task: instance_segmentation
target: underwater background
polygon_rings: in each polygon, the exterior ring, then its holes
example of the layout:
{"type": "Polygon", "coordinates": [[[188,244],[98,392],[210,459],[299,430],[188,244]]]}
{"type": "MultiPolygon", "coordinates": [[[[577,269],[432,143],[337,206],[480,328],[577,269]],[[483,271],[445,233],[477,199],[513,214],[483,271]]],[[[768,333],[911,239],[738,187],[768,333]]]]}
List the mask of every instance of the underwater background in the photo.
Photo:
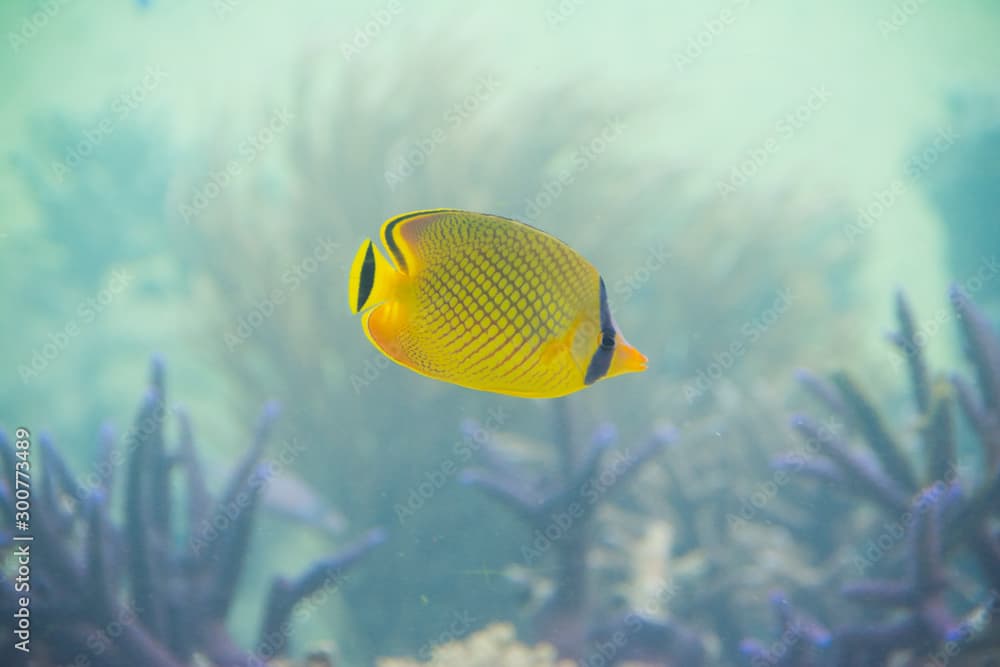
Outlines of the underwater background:
{"type": "Polygon", "coordinates": [[[1000,8],[995,2],[598,2],[565,0],[475,5],[458,2],[350,2],[11,0],[0,4],[0,465],[0,664],[54,665],[828,665],[995,665],[1000,659],[1000,8]],[[438,206],[489,212],[525,221],[566,241],[602,272],[618,324],[651,361],[647,372],[600,382],[565,399],[529,400],[472,391],[428,379],[391,363],[369,344],[347,304],[347,273],[357,246],[393,214],[438,206]],[[17,462],[30,449],[31,529],[18,529],[17,462]],[[31,531],[30,606],[20,603],[18,536],[31,531]],[[29,626],[31,654],[16,646],[29,626]]]}

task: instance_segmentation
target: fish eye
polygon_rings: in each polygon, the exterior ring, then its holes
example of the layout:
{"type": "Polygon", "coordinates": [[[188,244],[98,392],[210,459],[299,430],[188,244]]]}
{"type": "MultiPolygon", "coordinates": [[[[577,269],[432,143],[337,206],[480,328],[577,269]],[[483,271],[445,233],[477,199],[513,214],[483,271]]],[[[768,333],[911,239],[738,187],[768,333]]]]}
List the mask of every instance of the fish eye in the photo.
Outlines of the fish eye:
{"type": "Polygon", "coordinates": [[[615,334],[612,332],[603,331],[602,334],[600,345],[602,349],[613,349],[615,344],[615,334]]]}

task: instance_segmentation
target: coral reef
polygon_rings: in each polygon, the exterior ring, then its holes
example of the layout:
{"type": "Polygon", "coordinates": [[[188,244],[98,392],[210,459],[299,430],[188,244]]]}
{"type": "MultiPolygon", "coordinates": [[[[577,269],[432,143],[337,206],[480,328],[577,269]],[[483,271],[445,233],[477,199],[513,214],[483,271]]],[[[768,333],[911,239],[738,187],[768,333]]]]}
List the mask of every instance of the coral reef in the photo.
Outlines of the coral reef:
{"type": "MultiPolygon", "coordinates": [[[[777,468],[819,479],[829,489],[850,494],[878,515],[883,530],[851,559],[855,572],[884,571],[884,576],[844,579],[840,592],[843,599],[860,607],[851,622],[833,618],[830,632],[804,621],[782,594],[775,595],[782,635],[777,644],[744,643],[745,653],[753,665],[883,665],[903,657],[915,664],[939,664],[955,657],[953,664],[970,664],[1000,650],[997,614],[1000,608],[1000,341],[985,316],[959,288],[953,288],[950,295],[953,312],[962,332],[966,354],[975,371],[975,385],[962,376],[931,379],[923,352],[923,342],[906,299],[899,293],[896,305],[899,330],[889,338],[905,358],[918,418],[915,447],[906,447],[904,438],[891,431],[873,403],[847,374],[835,374],[830,382],[807,373],[800,376],[806,390],[821,401],[832,416],[822,422],[801,414],[793,418],[792,425],[807,442],[812,456],[777,460],[777,468]],[[961,446],[954,414],[957,402],[978,444],[978,455],[961,446]],[[841,426],[846,424],[868,451],[864,452],[851,445],[841,426]]],[[[842,512],[815,517],[831,526],[844,523],[842,512]]]]}
{"type": "MultiPolygon", "coordinates": [[[[817,327],[817,310],[842,297],[830,286],[850,284],[858,249],[843,242],[838,198],[801,191],[761,196],[751,187],[723,199],[697,189],[697,166],[683,160],[646,159],[647,123],[664,124],[645,115],[659,103],[618,108],[614,98],[596,100],[577,82],[545,87],[525,97],[466,58],[435,43],[405,44],[413,70],[428,74],[395,78],[360,61],[336,78],[325,78],[328,54],[320,48],[302,66],[289,101],[274,99],[296,119],[214,196],[207,198],[242,137],[210,142],[216,151],[194,169],[178,170],[168,206],[183,233],[182,256],[199,273],[192,279],[207,351],[243,411],[265,391],[278,393],[298,408],[290,417],[298,434],[351,433],[346,442],[365,443],[340,457],[333,481],[317,452],[304,466],[308,483],[327,488],[334,506],[357,505],[353,519],[378,524],[396,515],[395,507],[440,460],[454,420],[436,418],[441,411],[477,416],[496,406],[492,398],[447,388],[400,371],[370,347],[344,304],[345,272],[361,237],[376,235],[379,223],[393,213],[431,205],[449,205],[518,217],[564,238],[601,265],[622,328],[643,332],[656,363],[639,382],[643,389],[580,399],[581,409],[631,415],[639,423],[656,414],[672,414],[705,468],[689,482],[686,463],[676,465],[681,484],[657,491],[648,508],[659,518],[678,485],[694,504],[765,467],[774,426],[753,400],[724,396],[733,387],[753,395],[763,373],[775,378],[792,369],[791,358],[849,349],[849,316],[817,327]],[[598,155],[583,149],[607,127],[622,128],[598,155]],[[720,428],[718,422],[759,422],[760,429],[720,428]],[[449,123],[448,110],[467,101],[471,110],[449,123]],[[700,422],[698,440],[688,437],[687,419],[700,422]],[[724,448],[718,446],[720,429],[733,441],[724,448]],[[435,137],[430,153],[420,147],[424,137],[435,137]],[[630,233],[615,235],[625,220],[630,233]],[[569,168],[572,182],[559,180],[569,168]]],[[[435,494],[434,509],[410,515],[397,533],[400,552],[420,562],[421,578],[388,558],[357,614],[358,637],[379,637],[399,654],[434,635],[443,619],[417,602],[427,590],[447,591],[434,610],[482,605],[482,590],[453,584],[456,572],[510,546],[500,511],[482,521],[448,483],[435,494]]],[[[698,621],[716,618],[726,591],[743,577],[736,566],[751,559],[725,549],[725,534],[709,524],[726,509],[715,505],[675,511],[678,548],[694,564],[713,544],[711,583],[696,589],[698,621]]],[[[515,607],[491,597],[485,615],[509,619],[515,607]]],[[[736,610],[722,637],[742,637],[736,610]]]]}
{"type": "MultiPolygon", "coordinates": [[[[591,656],[599,656],[603,664],[617,664],[634,658],[696,667],[704,662],[704,651],[698,634],[669,619],[652,618],[643,610],[628,610],[609,615],[606,601],[597,600],[591,589],[593,547],[596,537],[594,519],[600,507],[674,437],[673,429],[662,428],[634,447],[612,451],[616,431],[609,424],[598,429],[585,449],[574,440],[569,400],[555,401],[557,420],[555,444],[558,455],[558,470],[537,475],[521,468],[488,440],[482,448],[489,467],[465,469],[460,480],[497,500],[531,528],[531,540],[522,547],[522,558],[528,567],[538,567],[550,551],[555,562],[552,587],[531,625],[539,638],[556,646],[562,655],[586,662],[591,656]]],[[[478,426],[470,423],[467,428],[474,431],[478,426]]]]}
{"type": "MultiPolygon", "coordinates": [[[[174,667],[200,662],[220,667],[255,666],[288,654],[292,611],[298,603],[321,589],[336,588],[347,570],[384,539],[383,531],[375,528],[341,553],[321,560],[295,579],[276,578],[272,584],[257,644],[251,652],[237,647],[225,626],[246,563],[259,497],[271,471],[261,458],[278,409],[269,404],[260,418],[249,450],[237,465],[220,497],[213,500],[205,484],[189,420],[179,411],[179,439],[175,448],[168,447],[164,432],[166,398],[163,362],[153,361],[151,381],[122,449],[117,449],[108,428],[102,434],[102,458],[86,486],[74,476],[49,438],[42,436],[37,440],[44,468],[37,474],[31,459],[33,487],[30,504],[32,653],[36,666],[89,664],[98,667],[174,667]],[[122,525],[113,522],[114,472],[119,465],[125,466],[122,525]]],[[[10,578],[0,582],[3,633],[8,636],[18,596],[10,578]]],[[[13,532],[15,513],[13,483],[0,484],[0,503],[5,533],[13,532]]],[[[0,459],[10,481],[20,457],[0,429],[0,459]]],[[[0,662],[13,665],[19,655],[11,642],[4,642],[0,662]]],[[[7,538],[0,548],[9,553],[15,544],[7,538]]]]}
{"type": "Polygon", "coordinates": [[[422,665],[432,665],[437,667],[574,667],[574,663],[567,660],[558,660],[556,650],[550,645],[542,644],[532,647],[525,646],[517,642],[513,625],[498,622],[463,639],[450,642],[434,648],[431,658],[427,662],[398,658],[384,658],[377,661],[377,667],[418,667],[422,665]]]}

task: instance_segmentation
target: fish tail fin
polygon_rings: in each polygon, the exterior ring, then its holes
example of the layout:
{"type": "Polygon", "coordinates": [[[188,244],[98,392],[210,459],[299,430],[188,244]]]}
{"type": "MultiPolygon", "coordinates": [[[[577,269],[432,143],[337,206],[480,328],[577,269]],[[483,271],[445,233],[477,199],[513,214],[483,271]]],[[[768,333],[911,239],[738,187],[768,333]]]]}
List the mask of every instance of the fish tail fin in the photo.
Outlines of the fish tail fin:
{"type": "Polygon", "coordinates": [[[349,276],[349,304],[353,314],[393,298],[396,279],[394,268],[376,247],[370,239],[366,239],[361,245],[352,263],[349,276]]]}
{"type": "Polygon", "coordinates": [[[640,372],[646,370],[648,366],[648,361],[647,357],[625,341],[624,337],[619,335],[620,341],[616,346],[608,374],[609,377],[632,372],[640,372]]]}

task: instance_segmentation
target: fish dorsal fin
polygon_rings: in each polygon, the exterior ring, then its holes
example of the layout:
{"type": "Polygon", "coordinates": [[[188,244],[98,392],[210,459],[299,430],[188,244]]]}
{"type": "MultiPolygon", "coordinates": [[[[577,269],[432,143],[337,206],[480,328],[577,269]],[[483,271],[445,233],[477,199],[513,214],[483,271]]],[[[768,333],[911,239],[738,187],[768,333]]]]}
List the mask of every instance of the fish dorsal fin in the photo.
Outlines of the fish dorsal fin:
{"type": "Polygon", "coordinates": [[[401,273],[411,276],[416,275],[424,265],[424,259],[421,249],[423,244],[422,234],[432,224],[447,217],[449,223],[456,223],[459,227],[488,220],[497,223],[509,224],[544,236],[559,244],[565,245],[554,237],[536,228],[516,220],[492,214],[472,214],[465,210],[440,208],[416,211],[397,216],[386,221],[383,225],[381,232],[383,242],[396,266],[401,273]]]}
{"type": "Polygon", "coordinates": [[[399,271],[412,276],[419,269],[420,259],[415,250],[418,246],[420,232],[429,224],[444,215],[464,213],[454,209],[430,209],[407,213],[391,218],[384,223],[381,232],[383,242],[399,271]]]}

